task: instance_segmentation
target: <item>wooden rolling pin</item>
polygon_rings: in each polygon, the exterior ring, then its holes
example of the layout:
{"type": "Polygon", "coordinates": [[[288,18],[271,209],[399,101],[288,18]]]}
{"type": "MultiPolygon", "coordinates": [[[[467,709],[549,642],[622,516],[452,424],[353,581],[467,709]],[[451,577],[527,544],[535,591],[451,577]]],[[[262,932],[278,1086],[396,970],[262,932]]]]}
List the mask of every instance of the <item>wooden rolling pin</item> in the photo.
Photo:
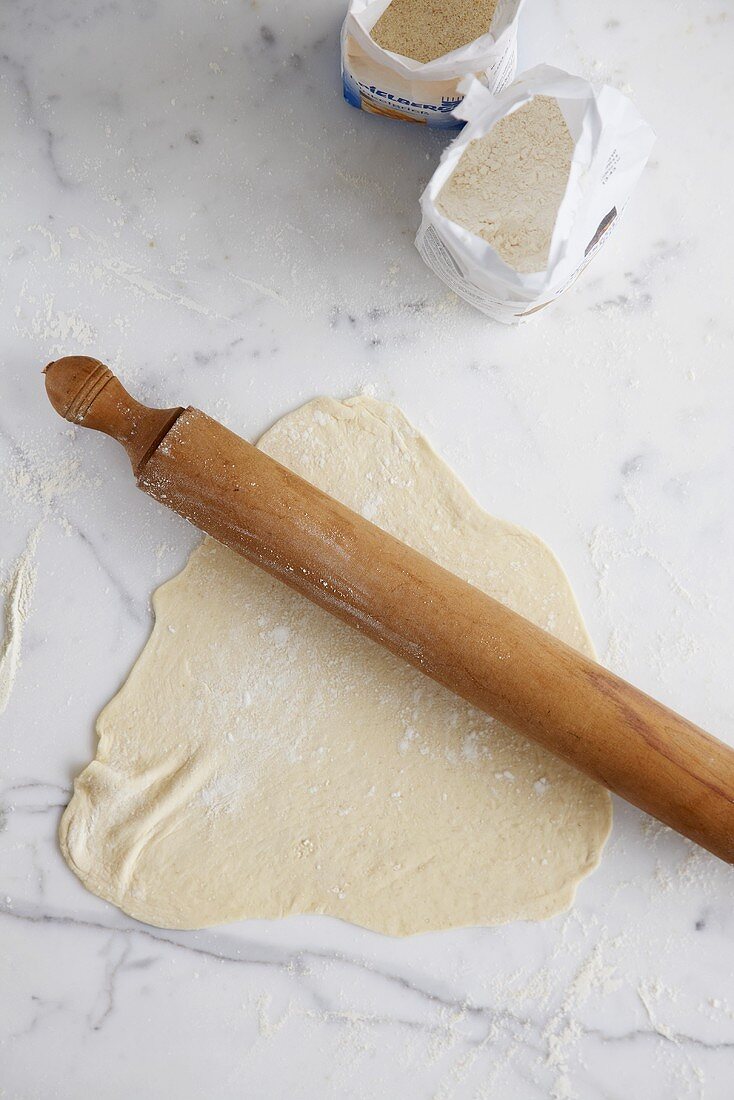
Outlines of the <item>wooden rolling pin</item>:
{"type": "Polygon", "coordinates": [[[195,408],[149,409],[130,397],[112,373],[99,360],[71,356],[52,363],[45,370],[47,394],[54,407],[66,420],[107,433],[126,448],[139,487],[204,531],[404,659],[469,702],[544,746],[600,783],[728,862],[734,862],[734,751],[689,722],[331,498],[195,408]]]}

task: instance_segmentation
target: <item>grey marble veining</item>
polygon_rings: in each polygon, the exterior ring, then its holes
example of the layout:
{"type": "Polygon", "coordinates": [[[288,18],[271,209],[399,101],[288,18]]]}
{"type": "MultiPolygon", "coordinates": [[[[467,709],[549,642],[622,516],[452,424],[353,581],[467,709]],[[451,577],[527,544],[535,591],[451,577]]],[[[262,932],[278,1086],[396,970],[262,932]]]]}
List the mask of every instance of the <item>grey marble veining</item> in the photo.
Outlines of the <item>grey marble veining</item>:
{"type": "Polygon", "coordinates": [[[521,65],[546,61],[613,83],[632,95],[659,135],[653,158],[617,234],[569,295],[528,326],[504,330],[459,303],[425,268],[413,247],[420,194],[446,139],[356,113],[340,100],[337,39],[344,6],[331,0],[302,4],[224,0],[148,0],[131,5],[30,0],[0,10],[0,280],[2,395],[0,406],[0,580],[6,587],[24,553],[35,586],[23,625],[19,665],[0,730],[0,1093],[16,1100],[132,1097],[369,1098],[619,1100],[730,1099],[734,1075],[734,881],[729,869],[627,806],[617,804],[614,831],[600,869],[582,884],[573,911],[550,922],[392,940],[323,917],[248,923],[199,933],[166,932],[137,924],[85,892],[60,859],[55,832],[74,777],[94,753],[94,717],[123,679],[150,629],[150,592],[181,566],[198,536],[136,491],[120,449],[58,421],[44,399],[39,370],[55,353],[86,352],[105,357],[149,402],[197,404],[253,439],[280,414],[320,392],[343,396],[364,390],[400,404],[459,472],[484,506],[543,535],[568,569],[599,653],[612,668],[734,744],[733,447],[734,397],[729,180],[734,146],[734,25],[725,2],[584,5],[575,0],[528,0],[521,27],[521,65]]]}

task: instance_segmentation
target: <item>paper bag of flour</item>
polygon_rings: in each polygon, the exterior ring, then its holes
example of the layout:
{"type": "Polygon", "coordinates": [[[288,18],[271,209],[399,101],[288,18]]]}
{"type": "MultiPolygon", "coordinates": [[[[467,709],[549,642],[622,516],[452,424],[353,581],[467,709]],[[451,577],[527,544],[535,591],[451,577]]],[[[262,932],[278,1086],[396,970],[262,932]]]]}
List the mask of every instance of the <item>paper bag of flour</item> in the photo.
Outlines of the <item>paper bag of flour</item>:
{"type": "Polygon", "coordinates": [[[624,94],[608,86],[598,86],[546,65],[527,72],[503,92],[494,95],[475,80],[464,85],[465,97],[455,112],[467,125],[445,151],[437,169],[421,197],[422,221],[415,243],[423,259],[452,290],[482,312],[499,321],[511,324],[541,309],[570,287],[616,227],[648,158],[656,136],[624,94]],[[542,134],[537,132],[540,109],[552,109],[562,130],[555,145],[546,125],[542,134]],[[533,122],[544,156],[533,162],[534,145],[521,146],[533,137],[533,122]],[[558,171],[561,157],[566,157],[562,181],[558,171]],[[554,186],[558,187],[557,200],[548,206],[554,186]]]}
{"type": "MultiPolygon", "coordinates": [[[[469,43],[427,62],[418,61],[381,47],[372,37],[372,31],[390,4],[390,0],[351,0],[341,34],[341,61],[344,96],[351,105],[367,112],[443,128],[460,128],[464,122],[452,113],[464,96],[457,86],[470,74],[494,91],[503,89],[514,78],[517,62],[517,21],[524,0],[499,0],[493,13],[488,31],[469,43]]],[[[420,38],[420,20],[416,18],[416,27],[420,38]]]]}

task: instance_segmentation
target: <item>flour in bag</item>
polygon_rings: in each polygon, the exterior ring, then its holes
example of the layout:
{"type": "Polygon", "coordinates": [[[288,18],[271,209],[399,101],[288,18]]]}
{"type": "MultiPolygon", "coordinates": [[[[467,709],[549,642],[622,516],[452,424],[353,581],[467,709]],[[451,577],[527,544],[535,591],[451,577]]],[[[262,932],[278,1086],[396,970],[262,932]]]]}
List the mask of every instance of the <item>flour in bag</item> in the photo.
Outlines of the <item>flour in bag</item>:
{"type": "Polygon", "coordinates": [[[469,4],[464,0],[444,0],[440,5],[430,0],[392,0],[373,28],[372,38],[382,48],[425,64],[465,45],[488,33],[498,0],[477,0],[469,4]]]}
{"type": "Polygon", "coordinates": [[[521,273],[542,271],[547,264],[556,217],[567,185],[575,145],[557,102],[553,97],[539,95],[498,122],[485,136],[470,143],[438,196],[437,207],[446,217],[487,241],[508,264],[521,273]]]}

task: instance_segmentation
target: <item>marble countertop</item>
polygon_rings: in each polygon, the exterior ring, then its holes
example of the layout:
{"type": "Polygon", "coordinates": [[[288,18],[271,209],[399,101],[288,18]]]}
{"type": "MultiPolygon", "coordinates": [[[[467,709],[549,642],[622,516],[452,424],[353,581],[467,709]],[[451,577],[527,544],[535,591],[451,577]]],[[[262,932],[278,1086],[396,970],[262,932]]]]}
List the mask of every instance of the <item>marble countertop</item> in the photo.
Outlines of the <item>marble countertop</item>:
{"type": "Polygon", "coordinates": [[[0,1093],[14,1100],[101,1098],[433,1098],[437,1100],[731,1098],[734,1073],[734,881],[730,869],[627,806],[616,805],[614,830],[600,869],[582,884],[573,911],[546,923],[457,931],[396,942],[324,917],[248,923],[192,935],[140,926],[86,892],[60,859],[55,829],[73,777],[93,754],[95,714],[120,684],[151,629],[150,592],[182,564],[197,535],[135,490],[122,452],[105,439],[64,426],[45,401],[39,370],[55,354],[81,352],[105,357],[151,403],[196,403],[250,438],[310,396],[367,391],[398,403],[445,455],[487,509],[542,534],[567,567],[600,654],[613,669],[734,744],[733,415],[730,183],[734,142],[734,24],[724,0],[601,4],[529,0],[521,22],[520,66],[546,61],[613,83],[633,96],[660,139],[621,228],[571,293],[523,328],[496,326],[457,300],[424,266],[413,246],[419,197],[447,138],[358,113],[341,101],[337,43],[343,3],[221,0],[139,0],[134,4],[28,0],[0,11],[0,248],[1,252],[0,555],[7,641],[0,732],[0,1093]]]}

